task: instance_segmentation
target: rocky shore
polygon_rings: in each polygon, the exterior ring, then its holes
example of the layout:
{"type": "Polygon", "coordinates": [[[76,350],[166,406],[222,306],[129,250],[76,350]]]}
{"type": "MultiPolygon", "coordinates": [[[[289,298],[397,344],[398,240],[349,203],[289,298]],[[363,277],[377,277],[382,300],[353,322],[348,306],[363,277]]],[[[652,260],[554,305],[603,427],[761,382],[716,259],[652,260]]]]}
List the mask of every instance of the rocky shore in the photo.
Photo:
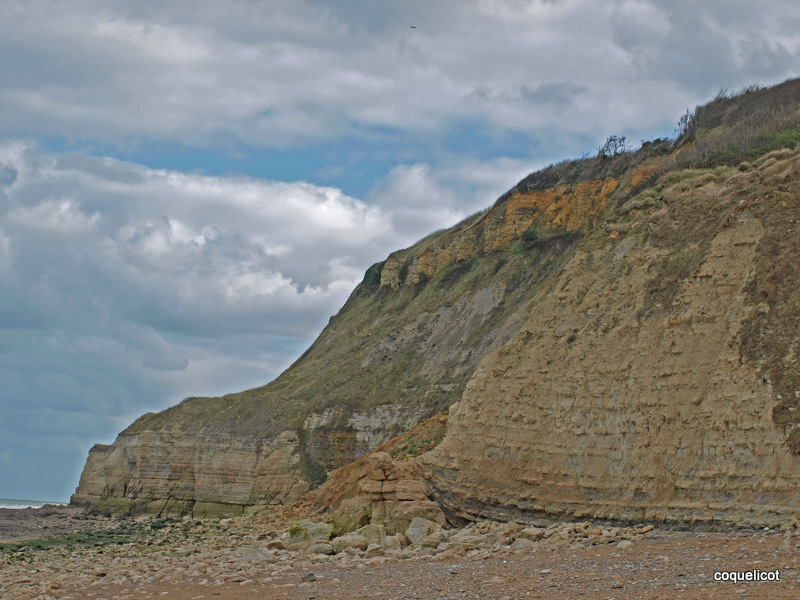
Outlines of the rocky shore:
{"type": "Polygon", "coordinates": [[[554,523],[544,528],[485,521],[454,529],[417,516],[403,533],[388,534],[384,525],[370,524],[336,537],[332,526],[308,511],[281,509],[246,518],[215,520],[93,517],[68,508],[52,508],[30,516],[21,511],[3,511],[0,520],[0,597],[9,600],[62,600],[148,598],[166,597],[181,600],[355,598],[418,599],[439,598],[678,598],[794,598],[800,595],[795,530],[700,533],[662,531],[651,526],[619,527],[590,523],[554,523]],[[780,582],[715,582],[715,571],[780,571],[780,582]],[[11,533],[9,523],[28,520],[38,529],[37,541],[20,541],[21,529],[11,533]]]}

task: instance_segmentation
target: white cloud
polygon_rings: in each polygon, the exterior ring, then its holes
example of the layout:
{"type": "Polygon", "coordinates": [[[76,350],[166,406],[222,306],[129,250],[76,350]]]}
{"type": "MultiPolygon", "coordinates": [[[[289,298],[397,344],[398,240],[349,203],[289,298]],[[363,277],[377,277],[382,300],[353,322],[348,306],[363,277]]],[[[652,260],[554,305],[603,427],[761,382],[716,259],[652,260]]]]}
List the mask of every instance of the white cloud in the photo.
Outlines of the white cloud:
{"type": "Polygon", "coordinates": [[[770,83],[796,75],[799,64],[797,47],[790,44],[782,33],[781,19],[797,22],[800,12],[797,6],[775,1],[756,6],[749,2],[712,0],[708,2],[667,2],[663,0],[621,0],[616,3],[611,18],[611,31],[614,42],[624,51],[634,67],[636,76],[655,82],[660,78],[667,82],[674,82],[684,89],[699,94],[702,100],[722,86],[733,89],[755,83],[770,83]]]}
{"type": "MultiPolygon", "coordinates": [[[[4,186],[4,210],[0,212],[0,278],[4,293],[0,306],[0,331],[25,330],[34,346],[28,352],[15,341],[20,356],[40,356],[38,368],[50,371],[67,389],[71,384],[73,360],[111,365],[109,374],[118,380],[120,370],[153,390],[184,389],[197,382],[186,374],[196,373],[198,356],[231,364],[249,357],[230,373],[253,372],[252,354],[271,357],[259,370],[262,384],[304,349],[331,314],[335,313],[361,278],[367,266],[435,229],[455,222],[486,204],[526,171],[513,161],[457,166],[439,171],[422,164],[397,167],[371,195],[371,204],[346,195],[334,188],[240,177],[217,177],[152,169],[125,162],[74,155],[57,156],[20,143],[0,144],[0,168],[13,173],[4,186]],[[222,340],[239,340],[239,346],[225,347],[222,340]]],[[[3,362],[0,369],[18,369],[3,362]]]]}
{"type": "MultiPolygon", "coordinates": [[[[733,88],[755,82],[767,83],[796,74],[799,61],[797,40],[787,23],[798,23],[800,8],[790,0],[769,0],[756,6],[751,3],[621,0],[613,3],[476,0],[472,2],[406,2],[396,6],[368,6],[363,3],[289,2],[163,3],[157,6],[117,3],[112,6],[87,0],[71,3],[69,16],[19,3],[0,24],[0,50],[14,61],[6,76],[0,75],[0,122],[6,130],[23,127],[53,134],[111,138],[151,136],[207,145],[223,134],[257,146],[288,146],[327,140],[344,133],[360,135],[372,127],[389,127],[416,133],[439,131],[454,119],[479,117],[495,127],[512,128],[534,135],[556,117],[572,132],[595,129],[613,99],[618,113],[636,112],[637,105],[652,101],[651,87],[658,87],[670,112],[679,113],[688,95],[692,104],[717,90],[720,81],[733,88]],[[582,86],[595,100],[571,108],[567,114],[548,97],[539,104],[523,101],[521,90],[559,84],[582,86]]],[[[642,121],[652,128],[661,117],[661,105],[642,121]]]]}
{"type": "Polygon", "coordinates": [[[176,27],[171,27],[156,23],[128,21],[121,19],[101,20],[94,24],[93,31],[103,44],[125,48],[129,52],[142,57],[147,57],[163,63],[185,67],[208,60],[212,57],[212,53],[205,43],[190,31],[176,27]]]}
{"type": "Polygon", "coordinates": [[[439,227],[455,224],[462,214],[463,207],[459,205],[456,192],[443,186],[432,172],[429,165],[417,164],[396,166],[389,174],[385,181],[375,191],[376,201],[383,208],[392,211],[394,228],[407,235],[414,231],[427,233],[439,227]]]}
{"type": "Polygon", "coordinates": [[[0,276],[9,276],[12,266],[11,244],[9,238],[5,235],[4,231],[0,228],[0,276]]]}
{"type": "Polygon", "coordinates": [[[44,200],[39,204],[33,207],[20,206],[9,212],[7,216],[10,221],[32,228],[40,229],[56,233],[74,235],[88,232],[96,227],[99,220],[99,213],[87,215],[82,212],[74,200],[65,198],[54,200],[44,200]]]}
{"type": "MultiPolygon", "coordinates": [[[[402,207],[371,206],[336,189],[302,183],[283,183],[243,177],[225,178],[149,169],[129,163],[81,157],[54,157],[17,145],[0,146],[0,160],[17,174],[13,185],[7,188],[6,211],[0,222],[5,234],[0,240],[5,259],[9,246],[19,247],[18,263],[26,265],[28,285],[45,286],[52,297],[54,313],[66,324],[80,316],[66,311],[81,308],[55,300],[72,289],[75,280],[84,280],[88,286],[78,304],[92,298],[114,319],[123,318],[116,303],[118,292],[129,294],[123,306],[136,302],[152,305],[153,317],[171,315],[183,324],[214,319],[218,331],[237,324],[226,323],[225,315],[239,324],[244,313],[249,316],[248,330],[279,328],[311,335],[328,315],[318,311],[333,312],[360,278],[364,268],[410,238],[411,232],[396,232],[393,228],[394,212],[402,207]],[[260,317],[263,313],[284,310],[284,326],[260,317]],[[33,231],[57,233],[62,237],[29,237],[33,231]],[[35,279],[55,271],[60,275],[44,280],[35,279]]],[[[153,326],[145,311],[134,319],[141,326],[153,326]]],[[[97,306],[83,308],[93,312],[97,306]]]]}

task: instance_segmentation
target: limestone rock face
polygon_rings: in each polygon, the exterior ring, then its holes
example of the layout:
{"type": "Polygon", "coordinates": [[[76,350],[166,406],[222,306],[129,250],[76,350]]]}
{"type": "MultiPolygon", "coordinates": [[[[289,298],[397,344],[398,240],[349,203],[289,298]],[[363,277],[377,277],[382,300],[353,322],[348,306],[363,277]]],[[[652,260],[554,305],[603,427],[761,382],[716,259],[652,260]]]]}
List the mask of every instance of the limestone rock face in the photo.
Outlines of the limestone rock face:
{"type": "MultiPolygon", "coordinates": [[[[451,411],[444,440],[435,450],[421,457],[428,478],[454,513],[467,518],[587,517],[633,521],[776,523],[786,520],[800,506],[800,460],[786,445],[787,431],[773,420],[774,392],[769,381],[742,357],[743,324],[760,309],[749,301],[765,227],[751,208],[755,198],[735,192],[746,188],[740,179],[724,188],[715,186],[696,192],[694,200],[706,194],[729,199],[730,213],[709,239],[704,259],[679,286],[671,304],[647,310],[646,301],[653,270],[665,260],[664,250],[646,243],[643,235],[609,236],[579,251],[555,284],[533,301],[519,332],[509,343],[486,358],[451,411]]],[[[785,368],[798,369],[794,361],[785,368]]]]}
{"type": "Polygon", "coordinates": [[[193,514],[197,516],[212,516],[218,513],[241,514],[244,506],[300,497],[308,485],[296,478],[296,466],[299,459],[296,433],[284,432],[269,440],[232,434],[190,435],[168,432],[123,433],[113,445],[93,447],[72,504],[89,505],[101,498],[113,507],[115,502],[132,503],[135,507],[165,515],[193,514]]]}

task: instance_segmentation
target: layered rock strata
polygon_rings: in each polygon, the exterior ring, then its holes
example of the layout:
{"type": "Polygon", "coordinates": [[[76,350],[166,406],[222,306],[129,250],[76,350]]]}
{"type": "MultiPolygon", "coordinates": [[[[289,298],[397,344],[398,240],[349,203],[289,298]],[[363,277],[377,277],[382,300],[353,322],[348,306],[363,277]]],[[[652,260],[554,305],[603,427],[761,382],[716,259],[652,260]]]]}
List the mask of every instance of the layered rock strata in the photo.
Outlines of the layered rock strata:
{"type": "Polygon", "coordinates": [[[371,524],[384,526],[389,534],[404,533],[414,518],[423,518],[444,525],[445,517],[439,506],[428,498],[425,483],[421,480],[409,477],[407,473],[402,472],[387,453],[377,452],[370,455],[370,467],[367,478],[360,481],[360,490],[369,496],[371,503],[371,524]]]}
{"type": "Polygon", "coordinates": [[[106,509],[128,511],[131,507],[164,516],[190,514],[199,517],[242,514],[246,506],[299,497],[307,488],[296,476],[299,458],[297,434],[292,431],[281,432],[266,444],[261,436],[222,432],[210,435],[178,431],[157,432],[145,431],[122,433],[114,445],[97,445],[92,448],[72,504],[89,505],[102,498],[106,509]]]}
{"type": "MultiPolygon", "coordinates": [[[[800,156],[793,152],[768,159],[755,171],[729,177],[721,186],[698,174],[684,190],[667,188],[663,196],[672,202],[640,209],[627,236],[611,230],[583,246],[555,283],[535,297],[517,336],[482,362],[459,402],[451,408],[445,439],[435,450],[421,457],[428,479],[451,511],[465,518],[590,518],[717,525],[735,523],[757,526],[775,525],[790,519],[800,507],[800,459],[786,443],[795,426],[777,424],[772,413],[777,399],[769,376],[746,358],[746,343],[755,319],[773,309],[767,303],[754,304],[751,293],[763,264],[766,232],[763,220],[769,198],[757,193],[779,172],[782,185],[798,186],[800,156]],[[655,281],[653,277],[678,251],[657,247],[649,233],[673,223],[679,213],[705,201],[719,211],[706,230],[707,240],[693,238],[701,257],[686,279],[655,281]],[[658,286],[671,286],[675,289],[670,304],[649,302],[651,297],[668,298],[658,286]]],[[[783,207],[794,206],[795,218],[780,225],[793,237],[793,222],[800,223],[797,201],[783,200],[783,207]]],[[[792,351],[782,361],[788,378],[798,367],[792,351]]]]}

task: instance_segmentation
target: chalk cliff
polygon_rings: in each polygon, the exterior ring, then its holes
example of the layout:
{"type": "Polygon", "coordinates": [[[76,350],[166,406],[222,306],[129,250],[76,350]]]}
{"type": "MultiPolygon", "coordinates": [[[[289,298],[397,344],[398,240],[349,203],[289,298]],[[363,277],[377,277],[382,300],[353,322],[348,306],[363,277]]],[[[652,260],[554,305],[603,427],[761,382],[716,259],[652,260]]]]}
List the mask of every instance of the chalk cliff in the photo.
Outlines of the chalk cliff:
{"type": "Polygon", "coordinates": [[[192,398],[162,413],[145,415],[120,434],[114,445],[93,447],[73,502],[119,510],[147,510],[168,514],[240,514],[253,505],[294,500],[342,467],[425,419],[451,407],[443,442],[415,459],[429,489],[452,518],[598,517],[610,519],[774,523],[796,510],[800,496],[800,368],[800,230],[800,82],[791,81],[770,90],[752,89],[736,97],[721,97],[694,112],[677,141],[657,140],[633,152],[601,151],[594,158],[561,163],[527,177],[489,208],[374,265],[316,342],[293,366],[268,386],[218,398],[192,398]]]}

